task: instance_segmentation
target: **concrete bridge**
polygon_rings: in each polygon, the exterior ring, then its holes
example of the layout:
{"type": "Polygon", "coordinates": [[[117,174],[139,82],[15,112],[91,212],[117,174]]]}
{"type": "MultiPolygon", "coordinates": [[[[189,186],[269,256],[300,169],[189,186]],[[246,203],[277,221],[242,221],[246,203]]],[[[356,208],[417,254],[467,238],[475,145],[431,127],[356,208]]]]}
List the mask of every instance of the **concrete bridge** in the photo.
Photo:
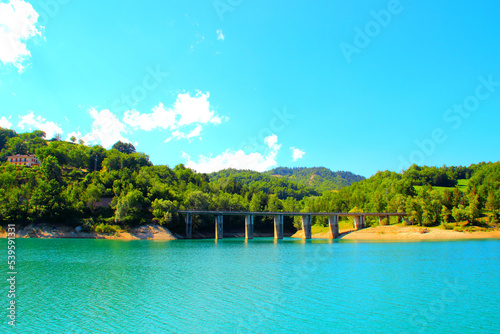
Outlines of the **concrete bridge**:
{"type": "Polygon", "coordinates": [[[379,217],[379,222],[386,217],[388,221],[390,216],[406,216],[406,213],[342,213],[306,212],[247,212],[225,211],[202,211],[182,210],[177,213],[185,214],[186,228],[186,239],[192,239],[192,215],[210,215],[215,217],[215,239],[223,239],[223,216],[245,216],[245,239],[253,239],[253,216],[274,216],[274,235],[275,239],[283,239],[283,216],[302,216],[302,228],[304,232],[304,239],[311,239],[311,216],[327,216],[329,221],[329,229],[331,233],[331,238],[337,238],[339,235],[339,227],[338,225],[340,216],[352,216],[354,219],[354,229],[360,229],[365,227],[365,220],[366,216],[372,216],[379,217]]]}

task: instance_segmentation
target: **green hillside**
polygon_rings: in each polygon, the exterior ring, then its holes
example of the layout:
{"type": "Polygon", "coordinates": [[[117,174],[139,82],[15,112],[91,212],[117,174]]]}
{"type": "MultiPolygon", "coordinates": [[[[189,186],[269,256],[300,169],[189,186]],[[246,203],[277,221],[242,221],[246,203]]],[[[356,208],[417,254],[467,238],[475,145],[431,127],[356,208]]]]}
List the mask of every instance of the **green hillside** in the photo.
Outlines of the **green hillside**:
{"type": "Polygon", "coordinates": [[[365,179],[364,177],[350,172],[342,171],[338,171],[334,172],[324,167],[301,168],[295,168],[279,167],[265,173],[266,174],[279,177],[283,177],[287,179],[309,187],[311,187],[320,192],[337,190],[350,185],[355,182],[361,181],[365,179]]]}
{"type": "Polygon", "coordinates": [[[239,192],[245,192],[249,191],[254,192],[263,192],[269,194],[275,194],[280,199],[284,199],[291,197],[299,200],[308,196],[316,196],[321,194],[317,188],[299,183],[285,178],[274,177],[265,173],[261,173],[248,170],[244,170],[226,169],[209,175],[210,181],[219,184],[222,191],[239,192]]]}
{"type": "MultiPolygon", "coordinates": [[[[154,222],[165,225],[174,232],[184,233],[185,223],[178,210],[192,210],[294,212],[406,212],[412,224],[458,229],[474,224],[485,229],[495,227],[500,217],[500,162],[483,162],[475,165],[451,167],[421,166],[413,165],[401,174],[384,170],[367,179],[348,172],[332,172],[325,168],[280,168],[264,173],[250,171],[226,170],[208,175],[196,172],[180,164],[173,168],[163,165],[154,166],[145,153],[136,152],[132,144],[118,142],[109,150],[97,145],[88,147],[82,143],[65,142],[57,139],[45,140],[43,131],[18,134],[11,130],[0,128],[0,226],[10,223],[61,223],[72,226],[83,226],[89,230],[128,228],[145,223],[154,222]],[[42,166],[16,166],[6,161],[9,155],[36,154],[42,166]]],[[[213,231],[213,220],[209,217],[194,217],[193,226],[199,230],[213,231]]],[[[260,217],[255,220],[255,229],[271,225],[272,218],[260,217]]],[[[288,217],[285,222],[291,228],[300,228],[300,218],[292,219],[288,217]]],[[[327,218],[317,216],[312,218],[314,224],[327,225],[327,218]]],[[[242,223],[233,218],[224,223],[229,229],[242,223]]],[[[379,220],[368,217],[366,224],[377,224],[379,220]]]]}

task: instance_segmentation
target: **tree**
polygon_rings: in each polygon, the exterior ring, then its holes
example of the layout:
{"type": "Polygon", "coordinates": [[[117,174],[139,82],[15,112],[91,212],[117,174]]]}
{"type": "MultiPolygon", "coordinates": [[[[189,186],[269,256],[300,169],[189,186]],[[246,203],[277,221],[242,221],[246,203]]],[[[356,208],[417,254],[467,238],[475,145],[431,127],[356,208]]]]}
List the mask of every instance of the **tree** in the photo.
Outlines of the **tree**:
{"type": "Polygon", "coordinates": [[[479,197],[474,191],[469,194],[468,199],[469,199],[468,214],[471,223],[475,221],[480,215],[480,206],[479,197]]]}
{"type": "Polygon", "coordinates": [[[115,149],[120,152],[127,154],[131,154],[136,152],[136,150],[134,146],[130,143],[124,143],[120,141],[119,141],[113,145],[111,149],[115,149]]]}
{"type": "Polygon", "coordinates": [[[445,224],[449,223],[449,218],[451,214],[451,211],[444,205],[442,205],[441,214],[440,213],[441,219],[443,224],[445,224]]]}
{"type": "Polygon", "coordinates": [[[186,194],[185,201],[184,201],[186,209],[193,210],[207,210],[209,205],[209,196],[201,191],[197,190],[194,191],[190,192],[186,194]]]}
{"type": "Polygon", "coordinates": [[[76,141],[76,137],[75,136],[71,136],[70,139],[71,142],[75,143],[76,141]]]}
{"type": "Polygon", "coordinates": [[[270,212],[279,212],[283,210],[283,206],[282,202],[276,195],[272,194],[273,195],[270,195],[268,200],[267,211],[270,212]]]}
{"type": "Polygon", "coordinates": [[[2,151],[2,156],[4,157],[6,156],[19,154],[24,155],[28,153],[27,145],[26,144],[21,138],[17,137],[13,137],[8,139],[4,149],[2,151]]]}
{"type": "Polygon", "coordinates": [[[414,224],[421,225],[422,219],[422,207],[417,198],[409,198],[406,202],[406,211],[408,215],[409,220],[414,224]]]}
{"type": "Polygon", "coordinates": [[[268,196],[263,192],[259,192],[254,194],[253,195],[250,202],[249,209],[250,211],[255,212],[263,211],[264,209],[267,205],[268,196]]]}
{"type": "Polygon", "coordinates": [[[101,184],[91,183],[87,188],[85,192],[85,198],[87,206],[91,208],[92,213],[94,211],[96,207],[96,203],[100,201],[103,193],[105,189],[105,187],[101,184]]]}
{"type": "Polygon", "coordinates": [[[55,180],[59,182],[60,184],[62,181],[62,172],[61,168],[58,163],[57,159],[54,156],[50,155],[43,160],[41,167],[41,169],[47,180],[55,180]]]}
{"type": "Polygon", "coordinates": [[[13,130],[8,129],[0,127],[0,150],[2,150],[5,146],[7,142],[10,138],[16,137],[17,133],[13,130]]]}
{"type": "Polygon", "coordinates": [[[163,225],[168,223],[172,221],[172,214],[175,210],[175,204],[171,201],[169,200],[157,199],[152,203],[153,215],[158,221],[160,225],[163,225]]]}
{"type": "Polygon", "coordinates": [[[54,137],[49,141],[61,141],[62,136],[60,135],[62,134],[57,133],[59,134],[55,134],[54,137]]]}
{"type": "Polygon", "coordinates": [[[460,206],[452,208],[452,215],[456,222],[461,222],[465,221],[469,219],[468,214],[468,210],[461,204],[458,205],[460,206]]]}
{"type": "Polygon", "coordinates": [[[493,191],[489,191],[487,200],[485,208],[488,212],[489,220],[490,223],[495,224],[498,222],[498,202],[495,195],[493,191]]]}

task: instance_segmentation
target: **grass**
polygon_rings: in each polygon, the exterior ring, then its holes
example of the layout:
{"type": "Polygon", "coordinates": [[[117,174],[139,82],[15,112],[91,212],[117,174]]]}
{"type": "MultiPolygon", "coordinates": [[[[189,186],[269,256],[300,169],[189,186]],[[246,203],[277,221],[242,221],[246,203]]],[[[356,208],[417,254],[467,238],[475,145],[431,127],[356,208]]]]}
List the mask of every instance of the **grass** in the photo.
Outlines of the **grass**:
{"type": "Polygon", "coordinates": [[[463,191],[467,190],[469,183],[470,180],[468,179],[459,179],[457,185],[460,190],[463,191]]]}
{"type": "MultiPolygon", "coordinates": [[[[329,226],[313,225],[311,227],[311,232],[312,234],[323,233],[328,233],[329,231],[329,226]]],[[[339,224],[339,230],[346,230],[353,229],[353,227],[352,222],[346,221],[340,221],[339,224]]]]}
{"type": "MultiPolygon", "coordinates": [[[[458,182],[457,187],[463,192],[465,192],[467,190],[470,179],[459,179],[458,182]]],[[[441,187],[433,186],[432,189],[437,190],[441,193],[443,193],[445,189],[451,190],[452,192],[455,187],[441,187]]],[[[422,186],[414,186],[414,188],[417,192],[419,191],[424,187],[422,186]]]]}

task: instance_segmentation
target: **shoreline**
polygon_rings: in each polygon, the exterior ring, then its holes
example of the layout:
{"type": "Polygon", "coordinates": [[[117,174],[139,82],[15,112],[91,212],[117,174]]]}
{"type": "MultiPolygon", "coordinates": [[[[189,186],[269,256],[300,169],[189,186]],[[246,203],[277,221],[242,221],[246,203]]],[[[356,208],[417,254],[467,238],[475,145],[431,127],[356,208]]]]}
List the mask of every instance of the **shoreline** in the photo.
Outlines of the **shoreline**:
{"type": "MultiPolygon", "coordinates": [[[[91,232],[75,231],[75,228],[68,226],[58,226],[57,228],[44,224],[37,226],[31,224],[15,232],[16,234],[16,238],[28,238],[51,239],[99,239],[122,240],[175,240],[180,238],[166,228],[159,225],[150,224],[140,226],[129,231],[118,232],[115,234],[110,234],[91,232]]],[[[6,238],[7,234],[3,231],[0,235],[0,238],[6,238]]]]}
{"type": "MultiPolygon", "coordinates": [[[[500,239],[500,230],[490,231],[461,232],[450,230],[445,230],[437,227],[425,228],[414,226],[398,226],[390,225],[366,228],[359,230],[341,230],[339,237],[332,240],[361,241],[435,241],[464,240],[493,239],[500,239]]],[[[74,228],[66,226],[55,228],[44,224],[39,226],[29,225],[16,232],[16,238],[30,238],[53,239],[59,238],[76,239],[97,239],[120,240],[173,240],[184,239],[184,237],[171,232],[167,228],[153,224],[143,225],[126,232],[119,232],[115,234],[109,234],[90,232],[76,232],[74,228]]],[[[214,233],[194,233],[192,240],[203,239],[214,239],[214,233]]],[[[244,232],[224,232],[224,238],[245,238],[244,232]]],[[[331,239],[329,232],[313,233],[311,239],[331,239]]],[[[300,230],[294,234],[286,233],[284,237],[289,237],[299,239],[303,238],[303,231],[300,230]]],[[[265,237],[273,237],[273,233],[254,233],[254,238],[265,237]]],[[[0,232],[0,238],[6,238],[7,234],[4,232],[0,232]]]]}
{"type": "MultiPolygon", "coordinates": [[[[461,232],[450,230],[446,230],[436,227],[426,228],[415,226],[389,226],[379,226],[361,229],[362,230],[340,230],[340,236],[334,240],[363,241],[438,241],[461,240],[494,239],[500,239],[500,230],[490,231],[461,232]],[[425,228],[426,232],[422,232],[425,228]]],[[[318,233],[311,235],[312,239],[327,239],[331,235],[328,232],[324,233],[318,233]]],[[[300,239],[303,235],[303,231],[299,231],[292,236],[300,239]]]]}

